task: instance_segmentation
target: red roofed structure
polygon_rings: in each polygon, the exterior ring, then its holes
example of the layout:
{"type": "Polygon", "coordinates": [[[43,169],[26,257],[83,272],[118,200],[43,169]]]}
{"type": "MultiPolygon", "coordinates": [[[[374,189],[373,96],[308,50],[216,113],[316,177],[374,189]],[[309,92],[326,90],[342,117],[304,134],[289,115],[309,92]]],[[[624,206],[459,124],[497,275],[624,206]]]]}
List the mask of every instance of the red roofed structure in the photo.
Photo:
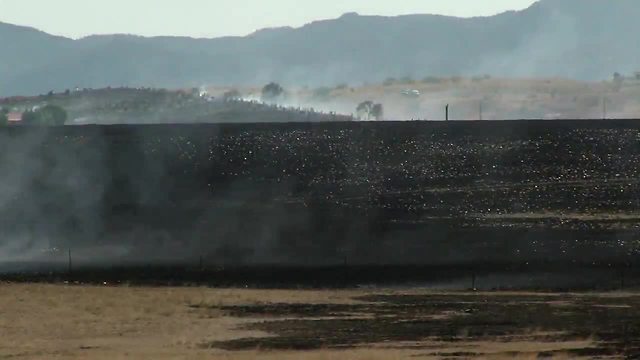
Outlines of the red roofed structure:
{"type": "Polygon", "coordinates": [[[23,113],[17,112],[11,112],[7,114],[7,119],[9,124],[18,124],[22,122],[23,118],[23,113]]]}

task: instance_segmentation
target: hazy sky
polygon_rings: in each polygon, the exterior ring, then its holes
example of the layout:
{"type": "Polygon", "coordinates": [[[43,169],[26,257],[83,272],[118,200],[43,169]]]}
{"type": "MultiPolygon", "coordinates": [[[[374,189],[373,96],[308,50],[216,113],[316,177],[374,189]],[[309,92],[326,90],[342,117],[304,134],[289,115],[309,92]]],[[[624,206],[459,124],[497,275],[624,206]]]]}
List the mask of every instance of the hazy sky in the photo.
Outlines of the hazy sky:
{"type": "Polygon", "coordinates": [[[55,34],[77,38],[91,34],[126,33],[149,36],[158,35],[181,35],[199,37],[214,37],[228,35],[246,35],[260,28],[279,26],[300,26],[313,20],[335,18],[346,12],[356,11],[361,14],[374,15],[394,15],[414,13],[424,13],[441,14],[465,17],[491,15],[508,10],[524,9],[536,0],[0,0],[0,21],[31,26],[55,34]]]}

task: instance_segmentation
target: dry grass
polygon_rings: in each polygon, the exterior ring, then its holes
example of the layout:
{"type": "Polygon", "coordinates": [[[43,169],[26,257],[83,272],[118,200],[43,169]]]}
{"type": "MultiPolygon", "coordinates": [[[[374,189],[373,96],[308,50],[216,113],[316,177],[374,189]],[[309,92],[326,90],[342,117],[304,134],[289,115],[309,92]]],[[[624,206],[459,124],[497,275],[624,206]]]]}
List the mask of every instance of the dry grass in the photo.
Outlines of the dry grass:
{"type": "MultiPolygon", "coordinates": [[[[114,359],[125,357],[154,359],[183,357],[194,358],[209,358],[214,355],[218,357],[232,359],[254,358],[255,354],[239,353],[229,354],[221,351],[200,349],[199,344],[248,336],[268,336],[264,333],[233,330],[246,321],[209,312],[204,316],[188,306],[195,304],[239,305],[266,302],[289,302],[293,303],[334,302],[338,303],[351,302],[350,297],[361,294],[357,292],[221,290],[198,288],[127,288],[39,285],[5,285],[0,287],[0,358],[25,358],[34,359],[77,358],[114,359]]],[[[273,354],[264,354],[267,359],[280,357],[273,354]]]]}
{"type": "MultiPolygon", "coordinates": [[[[621,89],[617,90],[611,82],[582,82],[558,78],[544,79],[503,79],[497,78],[483,79],[460,78],[462,79],[443,79],[433,82],[416,81],[410,84],[401,84],[397,83],[389,85],[375,84],[331,90],[326,98],[321,99],[315,98],[313,89],[287,89],[291,97],[291,105],[312,106],[317,109],[347,113],[353,113],[358,103],[365,100],[384,103],[386,118],[391,119],[424,119],[439,120],[443,118],[445,104],[451,104],[451,118],[458,120],[477,120],[479,116],[479,104],[483,103],[483,119],[540,118],[601,118],[603,114],[602,99],[607,98],[608,117],[634,118],[640,116],[640,104],[636,101],[640,96],[640,85],[639,81],[628,79],[621,89]],[[417,89],[423,94],[417,99],[404,97],[401,93],[406,89],[417,89]]],[[[260,87],[239,89],[243,94],[259,99],[260,87]]],[[[219,96],[229,88],[212,88],[211,93],[219,96]]]]}
{"type": "MultiPolygon", "coordinates": [[[[198,304],[219,305],[242,305],[264,303],[327,303],[342,304],[356,302],[351,298],[372,293],[364,290],[344,291],[245,290],[192,288],[143,288],[0,284],[0,359],[117,359],[124,358],[147,359],[202,358],[243,359],[373,359],[440,358],[432,354],[482,350],[492,358],[500,358],[502,353],[527,349],[534,359],[538,352],[590,346],[590,341],[571,343],[546,343],[532,344],[527,342],[493,343],[456,343],[455,345],[425,341],[430,350],[418,349],[402,344],[385,344],[346,350],[326,350],[310,352],[272,352],[259,350],[235,352],[201,348],[201,344],[238,338],[270,336],[264,332],[237,330],[241,324],[255,320],[233,318],[215,310],[202,311],[189,306],[198,304]]],[[[399,291],[374,291],[378,294],[391,294],[399,291]]],[[[424,291],[412,290],[401,293],[424,293],[424,291]]]]}

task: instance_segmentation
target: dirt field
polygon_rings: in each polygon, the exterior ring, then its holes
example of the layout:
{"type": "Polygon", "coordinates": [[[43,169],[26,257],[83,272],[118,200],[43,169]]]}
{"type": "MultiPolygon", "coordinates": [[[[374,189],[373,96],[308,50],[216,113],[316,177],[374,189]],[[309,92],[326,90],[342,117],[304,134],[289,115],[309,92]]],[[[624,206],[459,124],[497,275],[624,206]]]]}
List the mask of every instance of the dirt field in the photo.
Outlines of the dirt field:
{"type": "MultiPolygon", "coordinates": [[[[444,120],[444,107],[449,103],[451,119],[462,120],[491,120],[531,118],[547,118],[551,119],[566,118],[600,118],[606,113],[608,118],[636,118],[640,112],[637,101],[640,90],[640,81],[634,78],[627,78],[618,86],[611,81],[595,82],[581,82],[559,78],[539,79],[509,79],[485,77],[467,78],[454,77],[450,78],[391,79],[383,84],[345,85],[334,88],[287,88],[288,98],[282,102],[287,105],[309,107],[325,111],[334,111],[347,114],[355,113],[357,104],[366,100],[383,103],[385,111],[384,119],[408,120],[413,119],[444,120]],[[420,97],[405,96],[402,92],[411,89],[420,91],[420,97]]],[[[237,89],[245,96],[251,99],[260,99],[260,87],[237,89]]],[[[210,87],[210,93],[219,97],[230,88],[210,87]]]]}
{"type": "Polygon", "coordinates": [[[0,359],[114,359],[125,358],[148,359],[176,358],[265,359],[385,359],[548,358],[620,358],[639,354],[640,296],[628,294],[438,293],[414,290],[329,290],[323,291],[255,290],[218,290],[203,288],[137,288],[2,284],[0,291],[0,359]]]}

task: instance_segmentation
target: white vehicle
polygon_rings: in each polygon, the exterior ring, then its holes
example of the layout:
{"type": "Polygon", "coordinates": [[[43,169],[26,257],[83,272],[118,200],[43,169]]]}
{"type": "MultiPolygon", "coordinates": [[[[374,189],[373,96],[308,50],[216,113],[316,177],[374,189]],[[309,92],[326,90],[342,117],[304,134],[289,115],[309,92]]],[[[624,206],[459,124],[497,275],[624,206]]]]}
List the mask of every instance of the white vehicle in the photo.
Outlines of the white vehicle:
{"type": "Polygon", "coordinates": [[[402,95],[410,97],[420,97],[421,93],[419,90],[412,90],[408,89],[402,91],[402,95]]]}

